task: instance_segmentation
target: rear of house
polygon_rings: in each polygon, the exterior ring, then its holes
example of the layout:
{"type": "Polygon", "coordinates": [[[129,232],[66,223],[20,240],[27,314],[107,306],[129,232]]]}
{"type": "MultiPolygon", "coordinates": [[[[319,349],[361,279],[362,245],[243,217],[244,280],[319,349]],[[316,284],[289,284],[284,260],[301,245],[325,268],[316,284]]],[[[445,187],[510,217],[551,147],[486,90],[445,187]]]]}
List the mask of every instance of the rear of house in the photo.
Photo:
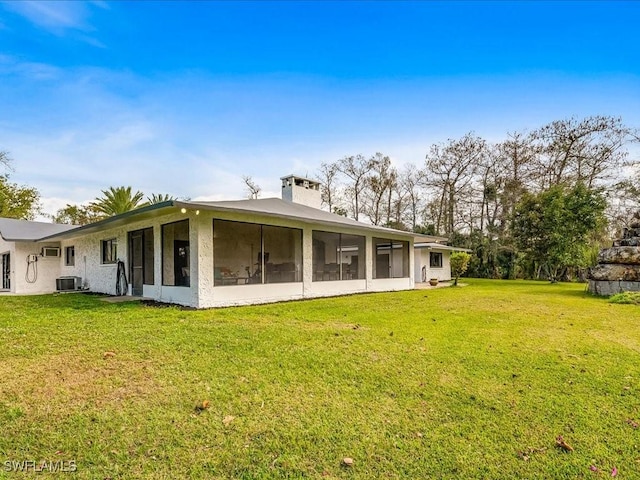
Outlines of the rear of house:
{"type": "Polygon", "coordinates": [[[28,269],[27,251],[33,253],[45,246],[58,248],[59,256],[50,258],[40,255],[37,261],[39,276],[30,288],[22,282],[8,289],[17,293],[51,292],[60,287],[112,294],[118,293],[117,285],[124,286],[120,292],[165,302],[200,308],[261,303],[355,293],[413,289],[415,282],[414,239],[436,241],[435,237],[417,236],[413,233],[369,225],[321,210],[319,184],[311,180],[293,176],[283,177],[283,198],[215,202],[169,201],[139,209],[82,227],[60,226],[61,230],[31,240],[9,241],[4,248],[21,249],[12,255],[19,264],[9,264],[9,283],[28,269]]]}

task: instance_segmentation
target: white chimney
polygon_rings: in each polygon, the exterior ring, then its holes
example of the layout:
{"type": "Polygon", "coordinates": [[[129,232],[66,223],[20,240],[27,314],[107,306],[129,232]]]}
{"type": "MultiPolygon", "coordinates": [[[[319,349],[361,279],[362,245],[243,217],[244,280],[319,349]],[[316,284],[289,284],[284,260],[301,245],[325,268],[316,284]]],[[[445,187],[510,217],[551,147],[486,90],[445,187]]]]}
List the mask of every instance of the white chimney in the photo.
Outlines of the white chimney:
{"type": "Polygon", "coordinates": [[[293,175],[289,175],[281,178],[282,182],[282,200],[305,205],[314,208],[320,209],[322,201],[321,198],[320,183],[314,180],[309,179],[293,175]]]}

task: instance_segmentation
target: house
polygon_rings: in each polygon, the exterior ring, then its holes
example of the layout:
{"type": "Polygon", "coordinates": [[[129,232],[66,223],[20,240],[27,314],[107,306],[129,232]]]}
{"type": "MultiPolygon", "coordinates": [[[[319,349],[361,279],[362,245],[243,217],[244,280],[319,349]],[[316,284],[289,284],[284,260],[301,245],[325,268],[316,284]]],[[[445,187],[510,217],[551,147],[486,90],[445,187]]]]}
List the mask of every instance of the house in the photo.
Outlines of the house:
{"type": "Polygon", "coordinates": [[[165,302],[200,308],[260,303],[356,293],[413,289],[416,281],[414,247],[416,241],[436,246],[443,239],[366,224],[321,210],[320,185],[313,180],[290,175],[282,178],[282,198],[210,202],[172,200],[144,207],[85,226],[56,225],[5,219],[0,220],[0,254],[3,260],[3,290],[15,293],[43,293],[70,288],[110,294],[121,292],[165,302]]]}
{"type": "Polygon", "coordinates": [[[49,223],[0,218],[0,256],[2,268],[2,280],[0,291],[29,294],[48,293],[55,291],[55,280],[60,274],[60,259],[58,254],[59,242],[40,242],[39,239],[64,232],[76,228],[71,225],[61,225],[49,223]]]}
{"type": "Polygon", "coordinates": [[[432,279],[436,279],[440,282],[444,281],[448,281],[452,279],[451,270],[450,257],[452,252],[459,251],[469,252],[472,250],[456,247],[452,247],[442,243],[434,242],[416,242],[414,245],[414,260],[415,264],[414,268],[415,282],[420,283],[427,282],[432,279]]]}

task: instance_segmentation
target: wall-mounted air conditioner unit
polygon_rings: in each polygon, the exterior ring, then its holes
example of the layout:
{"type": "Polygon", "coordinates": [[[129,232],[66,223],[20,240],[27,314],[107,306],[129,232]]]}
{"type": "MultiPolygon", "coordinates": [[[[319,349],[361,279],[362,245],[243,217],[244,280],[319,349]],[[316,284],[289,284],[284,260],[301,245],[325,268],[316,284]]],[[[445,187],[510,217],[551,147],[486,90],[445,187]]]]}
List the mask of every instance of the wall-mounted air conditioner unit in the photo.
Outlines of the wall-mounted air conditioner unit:
{"type": "Polygon", "coordinates": [[[60,248],[58,247],[43,247],[41,251],[41,256],[45,258],[48,257],[60,257],[60,248]]]}
{"type": "Polygon", "coordinates": [[[65,277],[60,277],[56,279],[56,291],[67,291],[80,290],[82,287],[82,278],[75,276],[63,276],[65,277]]]}

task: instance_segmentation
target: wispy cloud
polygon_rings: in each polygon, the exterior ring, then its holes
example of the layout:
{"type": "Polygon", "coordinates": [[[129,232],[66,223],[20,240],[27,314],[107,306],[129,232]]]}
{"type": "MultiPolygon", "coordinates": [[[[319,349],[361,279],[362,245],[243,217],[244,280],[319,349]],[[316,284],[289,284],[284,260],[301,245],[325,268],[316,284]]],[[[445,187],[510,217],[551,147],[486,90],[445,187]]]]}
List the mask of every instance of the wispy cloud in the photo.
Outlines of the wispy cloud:
{"type": "Polygon", "coordinates": [[[43,63],[22,61],[12,56],[0,54],[0,75],[13,75],[35,81],[57,79],[61,73],[61,69],[52,65],[43,63]]]}
{"type": "Polygon", "coordinates": [[[22,16],[34,24],[55,33],[65,29],[86,30],[91,29],[86,22],[87,12],[86,4],[82,2],[49,1],[45,0],[24,0],[19,2],[3,2],[5,8],[22,16]]]}
{"type": "Polygon", "coordinates": [[[91,24],[90,19],[93,7],[104,9],[110,8],[103,2],[65,1],[61,0],[52,1],[48,0],[23,0],[21,1],[5,1],[1,3],[5,9],[23,17],[36,27],[54,35],[62,37],[70,34],[77,40],[99,48],[105,48],[104,44],[93,35],[97,29],[91,24]]]}

